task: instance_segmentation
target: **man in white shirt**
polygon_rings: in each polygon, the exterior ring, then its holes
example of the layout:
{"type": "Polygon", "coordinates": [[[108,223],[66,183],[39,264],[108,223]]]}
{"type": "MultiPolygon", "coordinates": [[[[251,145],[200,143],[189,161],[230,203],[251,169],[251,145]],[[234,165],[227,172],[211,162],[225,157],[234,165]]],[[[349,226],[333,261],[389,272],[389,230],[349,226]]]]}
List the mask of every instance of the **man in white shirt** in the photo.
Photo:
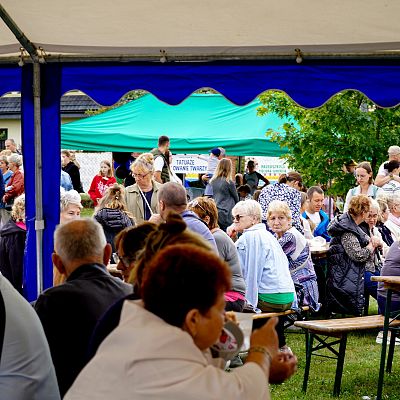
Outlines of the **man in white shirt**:
{"type": "Polygon", "coordinates": [[[389,173],[388,170],[385,169],[384,165],[388,162],[393,160],[398,161],[400,162],[400,147],[396,145],[394,146],[390,146],[388,150],[388,160],[381,164],[378,171],[374,184],[379,187],[381,187],[386,184],[390,182],[392,180],[394,180],[400,183],[400,177],[389,173]]]}
{"type": "Polygon", "coordinates": [[[165,135],[159,137],[158,142],[158,148],[153,149],[151,152],[154,157],[154,179],[161,184],[170,181],[169,165],[169,161],[166,156],[166,154],[169,149],[170,143],[170,139],[165,135]]]}
{"type": "Polygon", "coordinates": [[[331,239],[327,232],[327,227],[329,223],[329,217],[322,209],[324,198],[324,193],[322,189],[317,186],[313,186],[308,189],[307,194],[308,201],[306,211],[302,215],[303,217],[312,221],[315,226],[314,233],[314,237],[321,236],[328,241],[331,239]]]}

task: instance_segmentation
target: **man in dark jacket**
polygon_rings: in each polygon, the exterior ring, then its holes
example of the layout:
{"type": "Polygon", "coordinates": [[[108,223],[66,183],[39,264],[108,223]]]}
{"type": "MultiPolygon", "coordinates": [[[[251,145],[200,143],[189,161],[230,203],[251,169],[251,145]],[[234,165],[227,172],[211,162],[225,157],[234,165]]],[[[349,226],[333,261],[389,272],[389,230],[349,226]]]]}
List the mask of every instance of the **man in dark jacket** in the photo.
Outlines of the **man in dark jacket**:
{"type": "Polygon", "coordinates": [[[101,225],[91,219],[80,219],[71,221],[58,227],[55,232],[55,251],[52,256],[53,263],[60,273],[66,276],[65,283],[46,290],[39,297],[35,304],[35,308],[43,325],[49,344],[52,357],[56,372],[62,398],[81,370],[85,365],[88,346],[92,333],[97,322],[105,311],[115,302],[133,291],[132,286],[124,283],[120,280],[111,276],[105,266],[110,258],[111,246],[106,241],[101,225]]]}

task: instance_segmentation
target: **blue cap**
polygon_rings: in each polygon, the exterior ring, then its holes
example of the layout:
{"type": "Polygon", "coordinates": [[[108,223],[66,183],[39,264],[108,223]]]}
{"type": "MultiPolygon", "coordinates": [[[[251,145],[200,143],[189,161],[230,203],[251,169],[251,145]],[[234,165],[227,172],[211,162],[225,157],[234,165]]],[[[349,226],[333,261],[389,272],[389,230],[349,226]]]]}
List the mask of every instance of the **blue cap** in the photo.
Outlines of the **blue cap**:
{"type": "Polygon", "coordinates": [[[220,156],[221,152],[222,151],[218,148],[214,148],[209,151],[209,152],[218,157],[220,156]]]}

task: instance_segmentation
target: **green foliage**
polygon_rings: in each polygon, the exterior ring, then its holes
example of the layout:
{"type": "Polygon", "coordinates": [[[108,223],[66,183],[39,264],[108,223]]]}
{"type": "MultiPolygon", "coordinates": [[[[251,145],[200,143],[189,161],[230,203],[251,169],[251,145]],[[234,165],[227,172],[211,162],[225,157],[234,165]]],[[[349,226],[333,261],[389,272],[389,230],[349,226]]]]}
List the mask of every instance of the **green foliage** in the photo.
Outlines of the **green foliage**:
{"type": "Polygon", "coordinates": [[[351,174],[344,174],[343,165],[351,160],[358,162],[369,160],[375,173],[380,165],[387,157],[387,148],[391,145],[400,145],[400,108],[385,109],[377,107],[361,93],[354,91],[347,91],[337,94],[321,107],[316,109],[305,109],[299,106],[284,93],[270,91],[261,95],[260,99],[263,105],[257,110],[260,116],[273,112],[282,118],[289,119],[290,122],[283,124],[283,132],[275,132],[271,130],[266,133],[267,137],[276,142],[282,147],[287,147],[289,152],[285,157],[288,161],[289,167],[301,173],[304,181],[307,186],[318,184],[326,185],[331,181],[330,194],[345,194],[348,188],[354,186],[355,181],[351,174]]]}
{"type": "Polygon", "coordinates": [[[133,100],[135,100],[143,96],[149,92],[142,90],[133,90],[124,95],[118,102],[111,106],[103,106],[96,110],[86,110],[85,113],[86,115],[91,116],[101,114],[105,112],[121,106],[133,100]]]}
{"type": "Polygon", "coordinates": [[[80,193],[81,199],[81,203],[84,208],[93,208],[93,202],[89,195],[86,193],[80,193]]]}

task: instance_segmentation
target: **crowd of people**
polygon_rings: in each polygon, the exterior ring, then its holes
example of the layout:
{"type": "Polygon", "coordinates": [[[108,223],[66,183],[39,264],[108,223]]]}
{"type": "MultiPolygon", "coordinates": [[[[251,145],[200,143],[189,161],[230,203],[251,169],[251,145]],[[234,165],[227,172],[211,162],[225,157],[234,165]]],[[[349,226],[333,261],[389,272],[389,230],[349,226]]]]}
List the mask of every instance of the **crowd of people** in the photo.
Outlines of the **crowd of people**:
{"type": "MultiPolygon", "coordinates": [[[[252,333],[245,363],[236,369],[219,354],[227,343],[239,352],[235,336],[227,336],[228,323],[236,322],[232,311],[249,313],[297,311],[306,305],[317,317],[322,309],[331,316],[335,314],[363,315],[367,296],[375,297],[383,313],[385,290],[370,280],[372,276],[383,274],[400,275],[400,204],[399,179],[400,146],[389,147],[389,160],[382,165],[375,180],[369,162],[356,164],[354,178],[357,185],[347,193],[343,212],[334,216],[319,183],[305,189],[301,174],[295,171],[281,175],[276,183],[271,183],[257,171],[254,161],[249,161],[244,174],[234,176],[232,163],[221,147],[210,150],[207,171],[202,180],[205,187],[204,195],[191,200],[182,181],[172,173],[169,137],[160,136],[157,148],[137,156],[130,166],[129,185],[117,183],[110,160],[103,160],[88,192],[95,208],[93,218],[82,218],[80,167],[71,151],[63,150],[60,197],[60,222],[54,234],[54,285],[41,293],[31,308],[18,293],[23,294],[23,257],[26,234],[21,155],[14,153],[0,156],[3,180],[9,179],[2,198],[4,207],[11,206],[11,213],[1,213],[0,250],[0,306],[6,309],[7,327],[0,366],[0,392],[16,399],[124,399],[204,399],[228,396],[234,399],[269,399],[269,383],[281,383],[295,373],[297,362],[284,335],[285,317],[274,318],[252,333]],[[318,243],[327,243],[328,270],[322,298],[311,248],[318,243]],[[13,342],[25,340],[28,323],[33,343],[25,344],[12,363],[10,331],[14,334],[13,342]],[[121,276],[113,276],[107,268],[114,263],[121,276]],[[24,316],[23,320],[14,317],[10,311],[24,316]],[[230,364],[231,373],[224,371],[230,364]]],[[[395,294],[391,310],[400,312],[399,296],[395,294]]]]}

